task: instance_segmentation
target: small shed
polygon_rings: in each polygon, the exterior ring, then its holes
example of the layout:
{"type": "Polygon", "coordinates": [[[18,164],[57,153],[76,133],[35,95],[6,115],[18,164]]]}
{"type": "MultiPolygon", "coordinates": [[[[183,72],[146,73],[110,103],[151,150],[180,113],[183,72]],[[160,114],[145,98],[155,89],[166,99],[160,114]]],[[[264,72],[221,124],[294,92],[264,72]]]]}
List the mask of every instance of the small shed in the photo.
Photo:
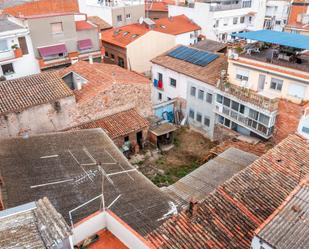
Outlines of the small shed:
{"type": "Polygon", "coordinates": [[[149,140],[152,144],[156,145],[159,149],[164,150],[164,148],[171,147],[169,146],[173,145],[174,137],[174,133],[177,129],[177,128],[174,124],[166,122],[164,123],[158,124],[150,128],[149,133],[149,140]]]}

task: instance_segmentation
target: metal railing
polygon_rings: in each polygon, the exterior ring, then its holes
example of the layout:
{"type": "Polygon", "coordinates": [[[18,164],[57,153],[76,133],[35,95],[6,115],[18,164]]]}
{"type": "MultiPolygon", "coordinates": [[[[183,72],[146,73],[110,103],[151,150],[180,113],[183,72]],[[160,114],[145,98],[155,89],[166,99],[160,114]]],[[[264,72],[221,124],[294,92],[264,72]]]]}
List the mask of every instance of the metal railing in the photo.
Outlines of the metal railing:
{"type": "Polygon", "coordinates": [[[267,110],[271,112],[278,110],[279,99],[278,98],[272,99],[268,98],[257,93],[249,89],[237,86],[238,85],[228,84],[229,85],[224,84],[220,84],[216,87],[218,87],[218,89],[225,93],[226,93],[230,94],[243,101],[248,102],[260,108],[267,110]]]}

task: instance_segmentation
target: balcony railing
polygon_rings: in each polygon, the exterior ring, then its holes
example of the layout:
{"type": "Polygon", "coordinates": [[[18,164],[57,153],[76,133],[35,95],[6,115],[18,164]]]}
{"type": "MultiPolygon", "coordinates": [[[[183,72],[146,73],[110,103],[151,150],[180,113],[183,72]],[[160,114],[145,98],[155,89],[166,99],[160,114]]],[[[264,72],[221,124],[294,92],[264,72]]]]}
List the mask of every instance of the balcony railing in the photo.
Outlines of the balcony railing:
{"type": "Polygon", "coordinates": [[[216,109],[217,113],[222,114],[227,117],[232,121],[238,123],[239,123],[250,130],[266,138],[268,138],[272,135],[273,131],[273,127],[268,127],[254,120],[247,116],[241,114],[227,107],[223,106],[222,107],[216,106],[216,109]]]}
{"type": "Polygon", "coordinates": [[[13,59],[22,57],[23,53],[22,55],[22,50],[19,48],[18,48],[14,50],[13,49],[6,51],[1,51],[0,54],[0,61],[4,61],[13,59]]]}
{"type": "Polygon", "coordinates": [[[275,98],[276,99],[271,99],[263,96],[249,89],[237,86],[238,85],[228,84],[219,84],[218,87],[221,91],[230,94],[243,101],[248,102],[260,108],[267,110],[271,112],[275,111],[278,109],[279,99],[275,98]]]}
{"type": "Polygon", "coordinates": [[[240,9],[242,8],[242,4],[240,3],[236,4],[220,4],[212,6],[210,6],[210,11],[222,11],[229,10],[240,9]]]}

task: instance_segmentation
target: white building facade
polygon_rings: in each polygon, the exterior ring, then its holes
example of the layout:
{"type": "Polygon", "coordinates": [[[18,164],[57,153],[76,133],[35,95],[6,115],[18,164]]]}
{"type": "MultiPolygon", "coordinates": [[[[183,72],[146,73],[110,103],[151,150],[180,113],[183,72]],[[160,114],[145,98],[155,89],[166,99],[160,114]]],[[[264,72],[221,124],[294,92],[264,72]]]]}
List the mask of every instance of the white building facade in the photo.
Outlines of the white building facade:
{"type": "Polygon", "coordinates": [[[138,22],[141,17],[145,18],[145,5],[143,0],[134,0],[130,1],[124,0],[78,0],[79,4],[79,9],[81,13],[85,13],[89,16],[97,16],[99,17],[114,27],[118,27],[138,22]]]}
{"type": "Polygon", "coordinates": [[[264,27],[265,29],[269,29],[277,31],[283,31],[288,19],[290,6],[290,1],[286,0],[268,0],[266,4],[266,8],[265,17],[264,27]]]}
{"type": "Polygon", "coordinates": [[[6,19],[1,19],[0,22],[4,23],[0,31],[0,76],[4,77],[8,80],[17,78],[33,74],[39,73],[40,71],[39,65],[35,57],[33,49],[32,43],[28,29],[14,23],[6,19]]]}
{"type": "Polygon", "coordinates": [[[169,5],[169,16],[174,16],[184,14],[194,21],[197,24],[201,27],[201,33],[207,37],[207,39],[226,42],[232,39],[231,34],[236,32],[251,31],[258,30],[263,28],[266,5],[266,0],[256,0],[226,1],[222,0],[215,3],[207,2],[198,2],[192,3],[187,6],[169,5]]]}

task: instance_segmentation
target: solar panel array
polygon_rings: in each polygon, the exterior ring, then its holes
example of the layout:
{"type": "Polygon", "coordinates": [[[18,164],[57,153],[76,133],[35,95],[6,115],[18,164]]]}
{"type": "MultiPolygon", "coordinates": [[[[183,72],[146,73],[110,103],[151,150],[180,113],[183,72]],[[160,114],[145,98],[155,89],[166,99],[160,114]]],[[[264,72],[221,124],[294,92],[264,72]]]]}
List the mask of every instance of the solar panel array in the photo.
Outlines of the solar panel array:
{"type": "Polygon", "coordinates": [[[168,56],[170,56],[177,59],[183,60],[190,63],[203,67],[207,65],[214,60],[219,57],[218,55],[204,51],[183,46],[181,46],[168,53],[168,56]]]}

